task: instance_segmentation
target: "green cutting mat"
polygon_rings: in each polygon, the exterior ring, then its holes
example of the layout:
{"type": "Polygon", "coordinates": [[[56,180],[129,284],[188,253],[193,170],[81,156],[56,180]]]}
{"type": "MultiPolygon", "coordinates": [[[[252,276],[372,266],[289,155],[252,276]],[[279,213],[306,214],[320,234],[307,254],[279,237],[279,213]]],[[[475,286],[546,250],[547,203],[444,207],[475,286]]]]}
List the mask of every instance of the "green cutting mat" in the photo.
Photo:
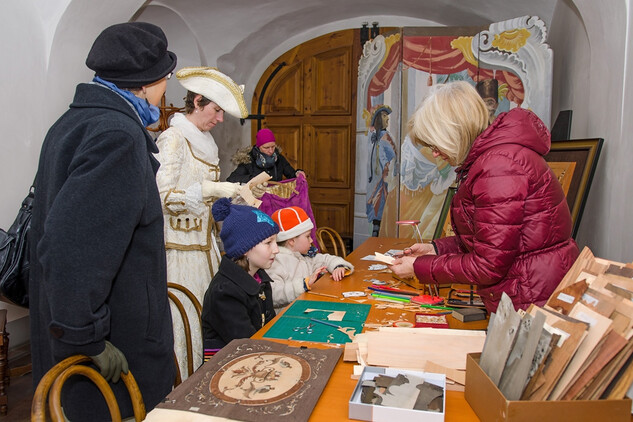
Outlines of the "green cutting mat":
{"type": "Polygon", "coordinates": [[[330,326],[311,321],[311,318],[322,320],[343,327],[350,327],[355,329],[356,334],[361,332],[370,309],[371,305],[336,302],[314,301],[299,300],[295,302],[269,330],[262,336],[265,338],[288,339],[302,341],[308,341],[330,343],[346,343],[351,341],[347,335],[330,326]],[[327,317],[331,311],[346,311],[342,321],[328,321],[327,317]],[[318,309],[315,311],[304,312],[309,309],[318,309]],[[310,334],[307,328],[311,324],[312,324],[310,334]]]}

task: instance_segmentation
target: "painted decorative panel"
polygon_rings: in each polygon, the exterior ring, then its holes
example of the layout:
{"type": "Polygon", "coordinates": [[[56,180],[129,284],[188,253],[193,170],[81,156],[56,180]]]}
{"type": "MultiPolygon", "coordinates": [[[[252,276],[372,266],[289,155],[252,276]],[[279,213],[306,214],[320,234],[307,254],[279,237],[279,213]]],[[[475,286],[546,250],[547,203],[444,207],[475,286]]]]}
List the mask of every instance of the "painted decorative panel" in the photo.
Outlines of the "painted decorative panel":
{"type": "MultiPolygon", "coordinates": [[[[416,148],[407,135],[407,121],[434,85],[463,80],[475,86],[489,109],[491,123],[498,114],[516,107],[531,108],[549,127],[551,107],[552,51],[546,43],[546,28],[538,17],[523,17],[492,24],[487,28],[403,28],[398,31],[378,36],[365,44],[359,64],[358,87],[356,214],[355,225],[364,227],[368,236],[414,237],[414,225],[398,225],[396,221],[409,220],[418,221],[417,225],[423,239],[432,239],[447,191],[455,179],[455,169],[440,157],[434,157],[429,148],[416,148]],[[362,210],[365,222],[359,221],[358,210],[362,210]]],[[[355,233],[363,232],[355,226],[355,233]]]]}

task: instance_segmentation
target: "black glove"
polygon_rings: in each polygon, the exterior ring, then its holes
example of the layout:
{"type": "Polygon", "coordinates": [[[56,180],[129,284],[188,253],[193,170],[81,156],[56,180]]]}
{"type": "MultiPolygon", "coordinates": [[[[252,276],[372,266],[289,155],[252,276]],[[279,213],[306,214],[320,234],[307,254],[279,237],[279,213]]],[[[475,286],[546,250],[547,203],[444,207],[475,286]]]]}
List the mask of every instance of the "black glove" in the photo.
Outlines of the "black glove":
{"type": "Polygon", "coordinates": [[[114,383],[118,382],[121,372],[128,373],[129,369],[127,361],[123,353],[119,349],[112,345],[109,341],[105,341],[105,350],[96,356],[91,356],[91,358],[95,364],[99,367],[101,375],[109,382],[111,381],[114,383]]]}

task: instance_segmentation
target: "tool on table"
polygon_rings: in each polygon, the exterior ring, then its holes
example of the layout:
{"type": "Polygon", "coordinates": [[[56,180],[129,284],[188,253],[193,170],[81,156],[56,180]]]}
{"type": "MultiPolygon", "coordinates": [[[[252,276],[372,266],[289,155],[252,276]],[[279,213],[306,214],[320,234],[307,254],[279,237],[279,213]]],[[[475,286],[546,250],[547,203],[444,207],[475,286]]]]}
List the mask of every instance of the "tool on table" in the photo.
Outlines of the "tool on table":
{"type": "Polygon", "coordinates": [[[457,308],[441,306],[423,304],[419,304],[420,307],[424,308],[441,310],[445,310],[452,311],[456,309],[457,308]]]}
{"type": "Polygon", "coordinates": [[[362,291],[345,291],[347,292],[343,292],[342,294],[345,298],[356,297],[362,297],[366,296],[366,293],[362,291]]]}
{"type": "Polygon", "coordinates": [[[309,319],[314,322],[336,328],[337,330],[338,331],[348,336],[350,340],[354,341],[353,340],[355,335],[356,329],[352,327],[342,327],[338,325],[321,320],[313,318],[309,319]]]}
{"type": "Polygon", "coordinates": [[[301,332],[305,330],[307,334],[311,334],[313,331],[314,324],[313,323],[309,323],[307,326],[303,327],[295,327],[294,326],[293,331],[297,332],[301,332]]]}
{"type": "Polygon", "coordinates": [[[339,299],[339,297],[334,295],[323,293],[316,292],[312,291],[308,291],[305,293],[316,295],[327,297],[329,297],[339,299]]]}
{"type": "Polygon", "coordinates": [[[399,289],[394,287],[386,286],[369,286],[368,288],[377,292],[383,292],[399,294],[404,295],[416,296],[420,295],[420,291],[415,291],[399,289]]]}
{"type": "Polygon", "coordinates": [[[416,303],[428,305],[437,305],[439,306],[444,305],[444,298],[438,296],[426,295],[419,295],[411,298],[411,301],[416,303]]]}

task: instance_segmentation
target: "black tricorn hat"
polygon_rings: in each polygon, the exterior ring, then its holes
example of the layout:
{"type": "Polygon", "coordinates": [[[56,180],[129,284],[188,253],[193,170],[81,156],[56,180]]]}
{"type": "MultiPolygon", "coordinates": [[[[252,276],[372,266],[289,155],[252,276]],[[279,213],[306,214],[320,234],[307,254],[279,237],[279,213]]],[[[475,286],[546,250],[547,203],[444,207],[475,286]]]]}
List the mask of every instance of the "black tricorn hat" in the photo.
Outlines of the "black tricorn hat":
{"type": "Polygon", "coordinates": [[[157,81],[163,78],[175,68],[177,59],[175,54],[167,49],[167,39],[162,29],[153,24],[142,22],[130,22],[113,25],[102,31],[93,44],[86,60],[87,67],[95,71],[96,76],[113,83],[121,88],[139,88],[157,81]]]}

